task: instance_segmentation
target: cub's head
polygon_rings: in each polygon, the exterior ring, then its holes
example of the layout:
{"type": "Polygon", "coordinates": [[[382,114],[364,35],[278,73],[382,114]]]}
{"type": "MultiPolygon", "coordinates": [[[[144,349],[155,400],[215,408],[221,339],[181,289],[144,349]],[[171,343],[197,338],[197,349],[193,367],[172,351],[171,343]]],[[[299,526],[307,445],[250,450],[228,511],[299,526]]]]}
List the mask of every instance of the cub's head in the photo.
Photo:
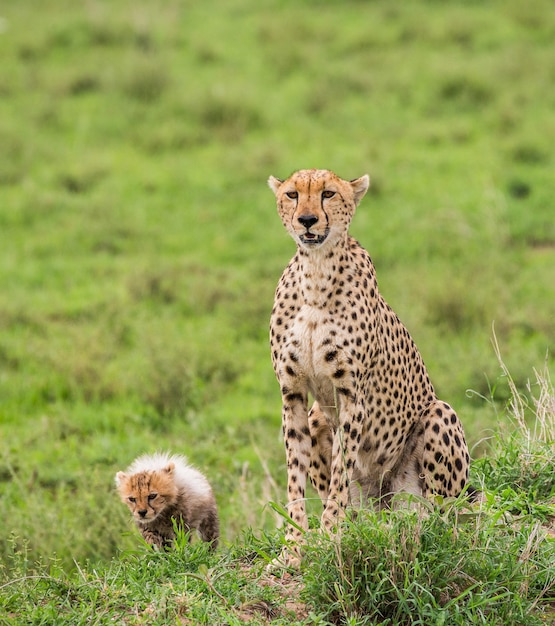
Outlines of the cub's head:
{"type": "Polygon", "coordinates": [[[122,500],[129,508],[134,518],[139,524],[151,522],[167,508],[176,502],[178,495],[178,490],[174,478],[175,465],[170,463],[162,469],[141,471],[133,474],[129,474],[122,472],[117,473],[115,479],[117,489],[122,500]]]}
{"type": "Polygon", "coordinates": [[[283,181],[270,175],[268,182],[276,197],[278,212],[285,227],[297,244],[306,249],[313,250],[328,242],[332,244],[347,233],[348,228],[357,206],[369,187],[369,176],[365,175],[352,181],[343,180],[329,170],[299,170],[283,181]]]}

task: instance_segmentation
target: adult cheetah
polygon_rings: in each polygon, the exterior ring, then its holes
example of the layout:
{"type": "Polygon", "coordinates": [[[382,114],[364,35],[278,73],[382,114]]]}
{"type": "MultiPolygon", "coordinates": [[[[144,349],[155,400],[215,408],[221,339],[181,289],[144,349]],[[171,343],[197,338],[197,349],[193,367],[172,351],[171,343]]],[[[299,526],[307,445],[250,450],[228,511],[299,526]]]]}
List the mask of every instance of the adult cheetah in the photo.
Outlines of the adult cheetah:
{"type": "Polygon", "coordinates": [[[279,216],[298,248],[277,285],[270,327],[272,362],[282,393],[282,425],[286,451],[288,479],[288,511],[296,526],[289,525],[286,538],[294,547],[281,556],[285,564],[298,565],[302,533],[297,527],[307,529],[305,494],[307,474],[324,504],[322,523],[325,530],[333,531],[348,505],[374,497],[384,504],[396,493],[459,495],[468,479],[469,455],[461,424],[453,408],[437,398],[420,354],[408,331],[379,293],[371,256],[347,232],[356,208],[369,186],[368,175],[347,182],[328,170],[300,170],[283,181],[271,176],[268,182],[276,197],[279,216]],[[309,393],[315,401],[308,412],[309,393]]]}

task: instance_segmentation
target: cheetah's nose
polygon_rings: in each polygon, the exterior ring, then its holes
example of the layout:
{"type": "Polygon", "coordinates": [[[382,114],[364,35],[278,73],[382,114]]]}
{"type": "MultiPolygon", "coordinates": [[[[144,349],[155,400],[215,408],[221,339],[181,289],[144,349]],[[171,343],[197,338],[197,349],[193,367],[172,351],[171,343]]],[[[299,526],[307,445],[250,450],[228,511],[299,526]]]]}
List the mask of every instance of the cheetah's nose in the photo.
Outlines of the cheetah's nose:
{"type": "Polygon", "coordinates": [[[146,516],[147,512],[147,510],[139,510],[138,513],[141,518],[144,518],[146,516]]]}
{"type": "Polygon", "coordinates": [[[302,215],[298,217],[298,219],[299,223],[308,230],[312,226],[317,222],[318,222],[318,217],[314,215],[302,215]]]}

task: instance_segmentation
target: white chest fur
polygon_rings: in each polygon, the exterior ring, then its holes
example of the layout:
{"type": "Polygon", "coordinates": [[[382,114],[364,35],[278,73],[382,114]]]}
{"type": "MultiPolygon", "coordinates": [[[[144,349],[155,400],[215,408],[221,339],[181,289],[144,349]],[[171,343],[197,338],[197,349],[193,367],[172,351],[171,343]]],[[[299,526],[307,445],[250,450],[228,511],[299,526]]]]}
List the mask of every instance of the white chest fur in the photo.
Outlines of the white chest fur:
{"type": "Polygon", "coordinates": [[[292,324],[290,331],[290,343],[295,346],[300,366],[307,377],[315,377],[317,372],[321,370],[322,365],[321,360],[321,348],[329,330],[327,317],[321,309],[306,304],[301,307],[292,324]]]}
{"type": "Polygon", "coordinates": [[[346,247],[339,252],[322,250],[319,254],[299,254],[285,276],[285,285],[294,276],[297,280],[297,295],[300,306],[290,318],[279,349],[281,353],[281,379],[286,387],[307,391],[323,406],[335,407],[337,400],[337,391],[351,382],[350,370],[353,362],[351,346],[353,329],[348,319],[352,311],[351,292],[347,283],[355,280],[349,268],[348,253],[346,247]]]}
{"type": "Polygon", "coordinates": [[[343,352],[334,341],[330,341],[330,331],[333,327],[332,321],[328,315],[320,309],[306,304],[301,307],[290,328],[287,345],[290,354],[294,354],[296,359],[295,367],[297,380],[301,385],[306,387],[312,395],[323,407],[335,407],[336,401],[335,382],[333,375],[343,360],[343,352]],[[328,356],[333,354],[333,359],[328,356]]]}

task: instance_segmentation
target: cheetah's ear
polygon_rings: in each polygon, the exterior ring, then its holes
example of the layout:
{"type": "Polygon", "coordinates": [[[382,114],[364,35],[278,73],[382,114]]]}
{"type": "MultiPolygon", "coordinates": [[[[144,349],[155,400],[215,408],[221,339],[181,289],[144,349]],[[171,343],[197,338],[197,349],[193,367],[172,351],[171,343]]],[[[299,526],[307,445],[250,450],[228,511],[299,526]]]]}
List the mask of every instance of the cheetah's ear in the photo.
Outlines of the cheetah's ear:
{"type": "Polygon", "coordinates": [[[370,177],[366,174],[359,178],[350,181],[354,195],[355,203],[357,206],[367,191],[370,184],[370,177]]]}
{"type": "Polygon", "coordinates": [[[124,473],[124,472],[118,471],[115,477],[115,485],[119,487],[123,481],[127,478],[127,474],[124,473]]]}
{"type": "Polygon", "coordinates": [[[170,475],[173,474],[175,468],[175,464],[172,462],[168,463],[164,468],[163,471],[168,474],[170,475]]]}
{"type": "Polygon", "coordinates": [[[283,183],[284,181],[273,176],[270,176],[268,180],[268,184],[269,186],[276,195],[280,187],[283,183]]]}

